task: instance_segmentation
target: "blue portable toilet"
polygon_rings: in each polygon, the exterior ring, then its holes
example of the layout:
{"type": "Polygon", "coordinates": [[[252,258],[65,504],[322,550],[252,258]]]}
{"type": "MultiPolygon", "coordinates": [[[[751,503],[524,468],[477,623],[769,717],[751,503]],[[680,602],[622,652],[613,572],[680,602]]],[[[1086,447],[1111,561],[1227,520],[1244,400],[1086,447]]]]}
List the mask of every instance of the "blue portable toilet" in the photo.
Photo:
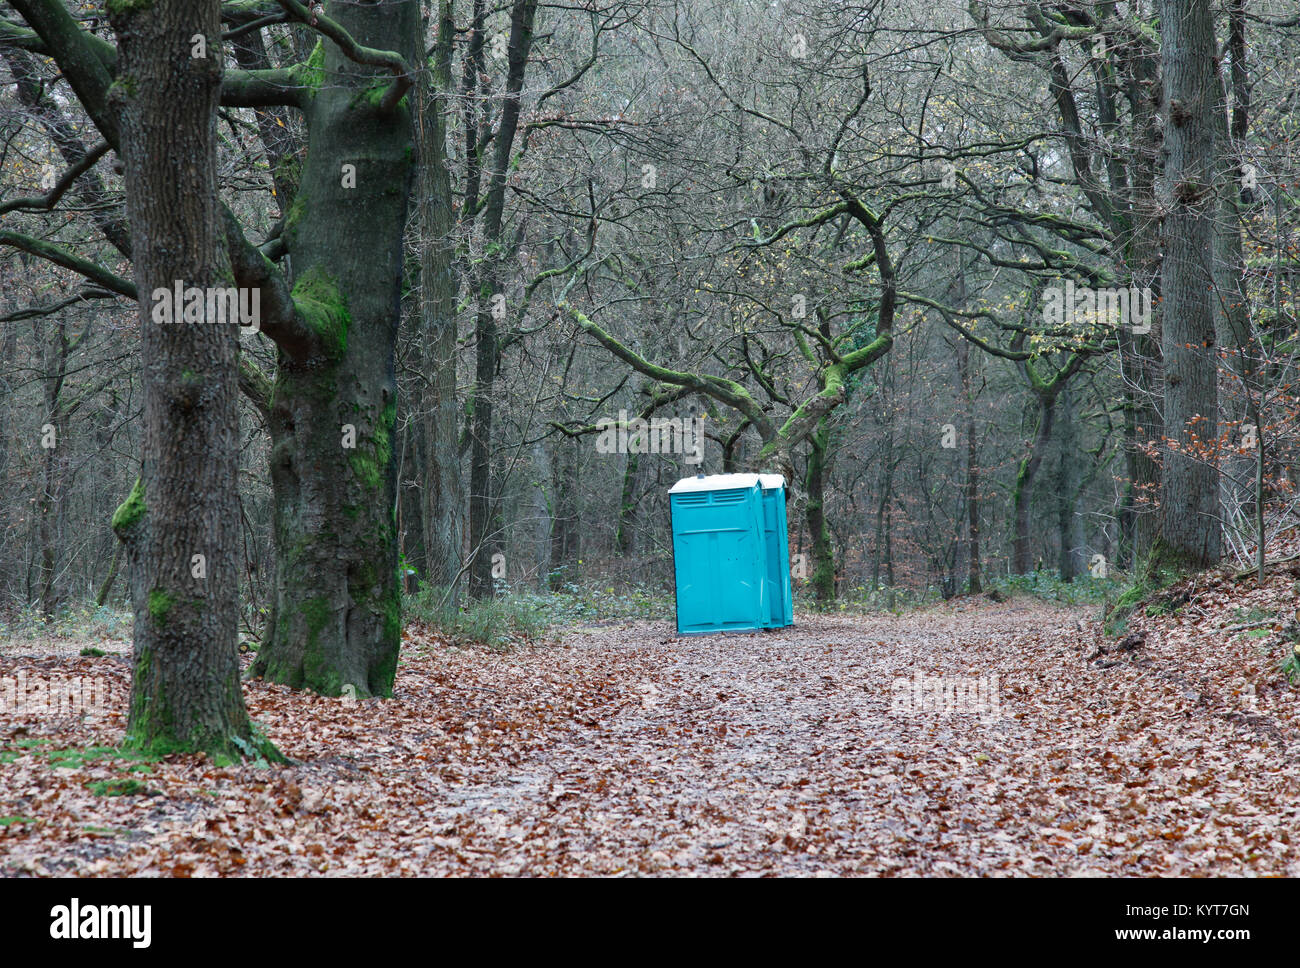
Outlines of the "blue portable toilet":
{"type": "Polygon", "coordinates": [[[787,527],[785,480],[780,474],[759,474],[759,481],[762,494],[763,523],[770,594],[768,594],[770,627],[781,627],[793,624],[793,609],[787,527]]]}
{"type": "Polygon", "coordinates": [[[793,623],[785,513],[784,479],[780,475],[726,474],[682,479],[670,490],[678,634],[749,630],[784,626],[793,623]]]}

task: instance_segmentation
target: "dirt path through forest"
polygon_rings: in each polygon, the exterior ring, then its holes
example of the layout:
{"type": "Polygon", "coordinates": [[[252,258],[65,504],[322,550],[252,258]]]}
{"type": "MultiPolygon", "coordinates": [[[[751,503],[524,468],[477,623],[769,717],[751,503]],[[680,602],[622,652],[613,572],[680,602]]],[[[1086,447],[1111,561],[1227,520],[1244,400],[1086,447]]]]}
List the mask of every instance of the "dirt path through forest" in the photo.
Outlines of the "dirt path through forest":
{"type": "MultiPolygon", "coordinates": [[[[192,758],[174,758],[141,771],[149,796],[96,797],[85,784],[124,775],[128,762],[106,756],[74,769],[51,767],[50,748],[115,743],[123,712],[80,725],[30,721],[2,743],[0,815],[31,818],[0,828],[0,871],[7,873],[465,873],[1001,875],[1300,874],[1300,856],[1292,840],[1300,797],[1294,691],[1268,686],[1268,658],[1244,639],[1203,640],[1210,628],[1157,636],[1105,667],[1085,662],[1097,645],[1090,612],[1013,602],[880,617],[803,616],[793,629],[755,634],[677,638],[667,624],[621,623],[571,630],[556,644],[503,654],[452,648],[412,635],[392,702],[341,703],[252,682],[246,686],[252,714],[299,764],[281,771],[215,767],[192,758]]],[[[36,662],[89,666],[90,660],[0,658],[0,676],[36,662]]],[[[125,687],[126,664],[108,659],[111,665],[125,687]]]]}

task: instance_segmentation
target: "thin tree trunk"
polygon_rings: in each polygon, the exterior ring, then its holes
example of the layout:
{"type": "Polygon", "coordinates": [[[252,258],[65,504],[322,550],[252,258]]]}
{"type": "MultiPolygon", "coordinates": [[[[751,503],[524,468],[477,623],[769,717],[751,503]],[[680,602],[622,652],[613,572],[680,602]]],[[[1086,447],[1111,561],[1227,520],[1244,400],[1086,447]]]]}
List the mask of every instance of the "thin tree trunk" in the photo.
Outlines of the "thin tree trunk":
{"type": "Polygon", "coordinates": [[[1051,439],[1055,416],[1056,400],[1055,396],[1039,394],[1037,398],[1038,408],[1038,426],[1028,454],[1022,460],[1018,469],[1013,491],[1013,514],[1014,524],[1013,553],[1013,567],[1017,574],[1027,574],[1031,569],[1030,501],[1035,480],[1047,447],[1051,439]]]}
{"type": "MultiPolygon", "coordinates": [[[[875,527],[873,547],[872,589],[880,588],[881,567],[883,558],[888,567],[892,562],[888,554],[888,544],[889,538],[886,520],[887,512],[891,502],[894,461],[893,454],[893,432],[891,423],[886,432],[881,450],[882,458],[878,481],[878,500],[875,518],[875,527]]],[[[890,583],[892,586],[892,569],[890,569],[890,583]]]]}
{"type": "Polygon", "coordinates": [[[424,357],[432,373],[423,408],[425,448],[422,496],[428,583],[447,590],[449,608],[457,608],[464,539],[462,523],[464,496],[460,462],[459,411],[457,396],[457,291],[450,179],[446,164],[446,126],[442,98],[450,91],[453,30],[451,0],[440,0],[438,35],[432,77],[422,71],[419,95],[419,207],[422,335],[424,357]]]}
{"type": "MultiPolygon", "coordinates": [[[[18,553],[13,536],[10,501],[0,502],[0,597],[0,615],[12,604],[12,597],[18,581],[18,553]]],[[[18,344],[17,339],[18,327],[11,324],[0,328],[0,365],[5,373],[12,372],[11,368],[17,360],[18,344]]],[[[0,483],[7,489],[14,485],[10,479],[11,467],[12,428],[7,420],[0,428],[0,483]]],[[[13,397],[12,380],[0,378],[0,413],[13,414],[12,403],[13,397]]],[[[0,309],[9,309],[5,298],[0,304],[0,309]]]]}
{"type": "Polygon", "coordinates": [[[58,582],[58,554],[64,542],[64,525],[67,505],[66,471],[68,463],[64,455],[68,442],[69,417],[63,396],[70,346],[64,319],[53,322],[50,334],[37,333],[42,349],[44,404],[46,422],[41,426],[42,474],[38,503],[39,587],[41,612],[46,620],[51,620],[65,596],[58,582]],[[46,437],[46,427],[50,428],[50,437],[46,437]]]}
{"type": "Polygon", "coordinates": [[[576,566],[580,549],[577,495],[580,483],[579,440],[566,439],[560,442],[554,465],[555,470],[553,492],[556,496],[556,511],[553,518],[550,564],[550,581],[552,589],[557,589],[577,574],[576,566]]]}
{"type": "Polygon", "coordinates": [[[117,577],[119,570],[122,543],[116,541],[108,572],[98,590],[95,601],[96,607],[103,607],[106,602],[117,577]]]}
{"type": "Polygon", "coordinates": [[[530,557],[535,570],[534,586],[540,591],[545,591],[550,561],[551,536],[553,525],[553,508],[547,484],[552,476],[549,451],[544,440],[538,440],[533,445],[531,474],[527,487],[528,499],[524,506],[528,519],[524,533],[529,535],[530,557]]]}
{"type": "Polygon", "coordinates": [[[507,48],[508,70],[500,120],[495,133],[493,158],[484,205],[483,230],[488,249],[477,275],[478,310],[475,327],[477,350],[472,431],[469,508],[470,547],[474,556],[469,575],[469,594],[476,599],[492,596],[491,556],[501,537],[495,523],[500,516],[491,471],[495,380],[500,358],[500,334],[493,303],[500,304],[502,233],[506,180],[520,115],[522,85],[531,47],[537,0],[514,0],[511,10],[509,39],[507,48]]]}
{"type": "Polygon", "coordinates": [[[622,481],[622,485],[616,532],[616,546],[620,555],[627,557],[633,554],[634,534],[637,512],[637,504],[635,499],[639,465],[639,453],[628,453],[622,481]]]}
{"type": "Polygon", "coordinates": [[[1265,558],[1264,480],[1265,456],[1264,426],[1261,411],[1256,407],[1254,417],[1257,434],[1257,445],[1255,459],[1254,505],[1255,525],[1257,541],[1256,552],[1257,584],[1262,584],[1264,580],[1265,558]]]}
{"type": "Polygon", "coordinates": [[[982,592],[979,496],[980,469],[978,461],[973,384],[969,342],[962,338],[957,345],[957,358],[961,378],[966,420],[966,476],[964,488],[964,495],[967,523],[968,573],[967,583],[969,593],[978,594],[982,592]]]}
{"type": "Polygon", "coordinates": [[[1125,450],[1127,478],[1120,514],[1122,554],[1132,568],[1149,557],[1158,532],[1158,505],[1161,469],[1158,458],[1151,450],[1163,441],[1164,427],[1160,406],[1163,378],[1161,350],[1162,314],[1160,271],[1162,256],[1160,245],[1163,209],[1156,195],[1156,174],[1162,162],[1158,57],[1153,53],[1139,53],[1130,61],[1133,75],[1129,97],[1136,142],[1137,161],[1130,167],[1133,199],[1131,233],[1119,232],[1126,241],[1124,261],[1134,269],[1129,281],[1135,288],[1152,290],[1150,332],[1135,334],[1130,326],[1122,326],[1118,339],[1123,377],[1125,450]]]}
{"type": "Polygon", "coordinates": [[[825,479],[828,469],[828,428],[824,417],[814,433],[809,436],[809,450],[805,476],[806,506],[805,511],[811,543],[812,570],[810,580],[815,600],[822,605],[834,604],[836,596],[835,567],[832,537],[824,506],[825,479]]]}
{"type": "Polygon", "coordinates": [[[1057,525],[1059,545],[1058,570],[1062,581],[1070,582],[1079,575],[1080,555],[1080,530],[1076,512],[1080,488],[1079,480],[1081,472],[1078,449],[1077,431],[1070,389],[1067,385],[1062,392],[1058,402],[1060,413],[1058,424],[1059,461],[1056,488],[1058,519],[1057,525]]]}
{"type": "Polygon", "coordinates": [[[480,306],[476,318],[477,353],[471,437],[469,508],[470,547],[473,558],[470,566],[468,591],[471,598],[480,599],[492,597],[494,585],[491,574],[491,549],[494,544],[491,523],[494,499],[491,469],[494,396],[498,353],[498,332],[489,301],[495,292],[495,271],[486,267],[481,275],[480,306]]]}
{"type": "Polygon", "coordinates": [[[1223,402],[1223,418],[1238,429],[1228,435],[1221,495],[1225,509],[1240,510],[1253,519],[1254,461],[1252,454],[1240,447],[1244,428],[1253,423],[1253,400],[1258,384],[1256,373],[1259,354],[1252,335],[1242,239],[1241,166],[1238,152],[1247,132],[1249,109],[1243,0],[1230,0],[1230,21],[1231,85],[1215,73],[1220,98],[1211,114],[1215,140],[1215,183],[1216,199],[1213,268],[1215,283],[1213,305],[1217,343],[1228,353],[1228,362],[1239,383],[1223,402]],[[1231,122],[1228,113],[1229,89],[1232,96],[1231,122]]]}

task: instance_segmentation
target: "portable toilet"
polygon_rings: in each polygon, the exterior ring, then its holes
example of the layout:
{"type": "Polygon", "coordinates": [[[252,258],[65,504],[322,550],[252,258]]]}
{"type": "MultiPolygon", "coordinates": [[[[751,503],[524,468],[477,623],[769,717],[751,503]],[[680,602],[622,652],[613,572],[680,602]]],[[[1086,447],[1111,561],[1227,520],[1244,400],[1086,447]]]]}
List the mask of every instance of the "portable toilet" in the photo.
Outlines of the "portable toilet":
{"type": "Polygon", "coordinates": [[[784,479],[778,475],[726,474],[682,479],[670,489],[678,633],[685,634],[762,629],[791,624],[792,616],[785,512],[784,479]]]}
{"type": "Polygon", "coordinates": [[[793,623],[793,609],[787,527],[785,480],[780,474],[759,474],[759,481],[762,494],[763,526],[770,593],[768,594],[770,627],[783,627],[793,623]]]}

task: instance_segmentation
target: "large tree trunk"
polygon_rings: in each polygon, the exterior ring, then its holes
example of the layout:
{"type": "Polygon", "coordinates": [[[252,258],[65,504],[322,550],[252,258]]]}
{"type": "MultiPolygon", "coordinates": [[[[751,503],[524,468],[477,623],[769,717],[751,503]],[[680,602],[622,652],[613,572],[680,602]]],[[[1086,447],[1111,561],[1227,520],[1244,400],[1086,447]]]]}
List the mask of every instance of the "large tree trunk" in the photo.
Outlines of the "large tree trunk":
{"type": "MultiPolygon", "coordinates": [[[[392,74],[347,60],[334,43],[323,39],[323,80],[306,107],[309,143],[299,191],[287,218],[286,242],[295,275],[294,303],[315,336],[306,349],[280,347],[277,376],[268,413],[277,561],[271,623],[252,671],[270,680],[328,695],[391,696],[401,632],[395,511],[397,457],[392,438],[396,414],[395,349],[400,313],[403,239],[413,155],[412,125],[405,98],[388,110],[381,100],[392,74]],[[355,165],[355,186],[344,180],[344,165],[355,165]]],[[[420,60],[419,6],[413,0],[378,4],[330,3],[327,11],[363,46],[399,52],[410,64],[420,60]]]]}
{"type": "Polygon", "coordinates": [[[113,517],[114,530],[126,541],[134,612],[134,672],[126,745],[153,752],[204,750],[233,759],[251,750],[253,740],[240,686],[236,646],[238,610],[237,397],[238,330],[234,324],[153,321],[151,295],[156,288],[232,286],[223,243],[216,168],[217,111],[222,74],[220,4],[215,0],[156,0],[151,4],[110,6],[111,21],[120,41],[114,96],[119,106],[128,215],[141,320],[144,430],[143,470],[134,491],[113,517]],[[190,57],[191,37],[203,33],[210,47],[208,58],[190,57]]]}
{"type": "Polygon", "coordinates": [[[1166,244],[1162,283],[1164,301],[1162,348],[1164,361],[1166,434],[1172,442],[1164,458],[1161,503],[1161,556],[1181,567],[1205,567],[1219,561],[1221,550],[1218,473],[1215,452],[1218,421],[1216,346],[1213,309],[1215,214],[1214,168],[1215,144],[1213,114],[1219,104],[1214,58],[1216,51],[1210,0],[1164,0],[1160,3],[1164,82],[1165,144],[1168,155],[1165,172],[1166,244]]]}

